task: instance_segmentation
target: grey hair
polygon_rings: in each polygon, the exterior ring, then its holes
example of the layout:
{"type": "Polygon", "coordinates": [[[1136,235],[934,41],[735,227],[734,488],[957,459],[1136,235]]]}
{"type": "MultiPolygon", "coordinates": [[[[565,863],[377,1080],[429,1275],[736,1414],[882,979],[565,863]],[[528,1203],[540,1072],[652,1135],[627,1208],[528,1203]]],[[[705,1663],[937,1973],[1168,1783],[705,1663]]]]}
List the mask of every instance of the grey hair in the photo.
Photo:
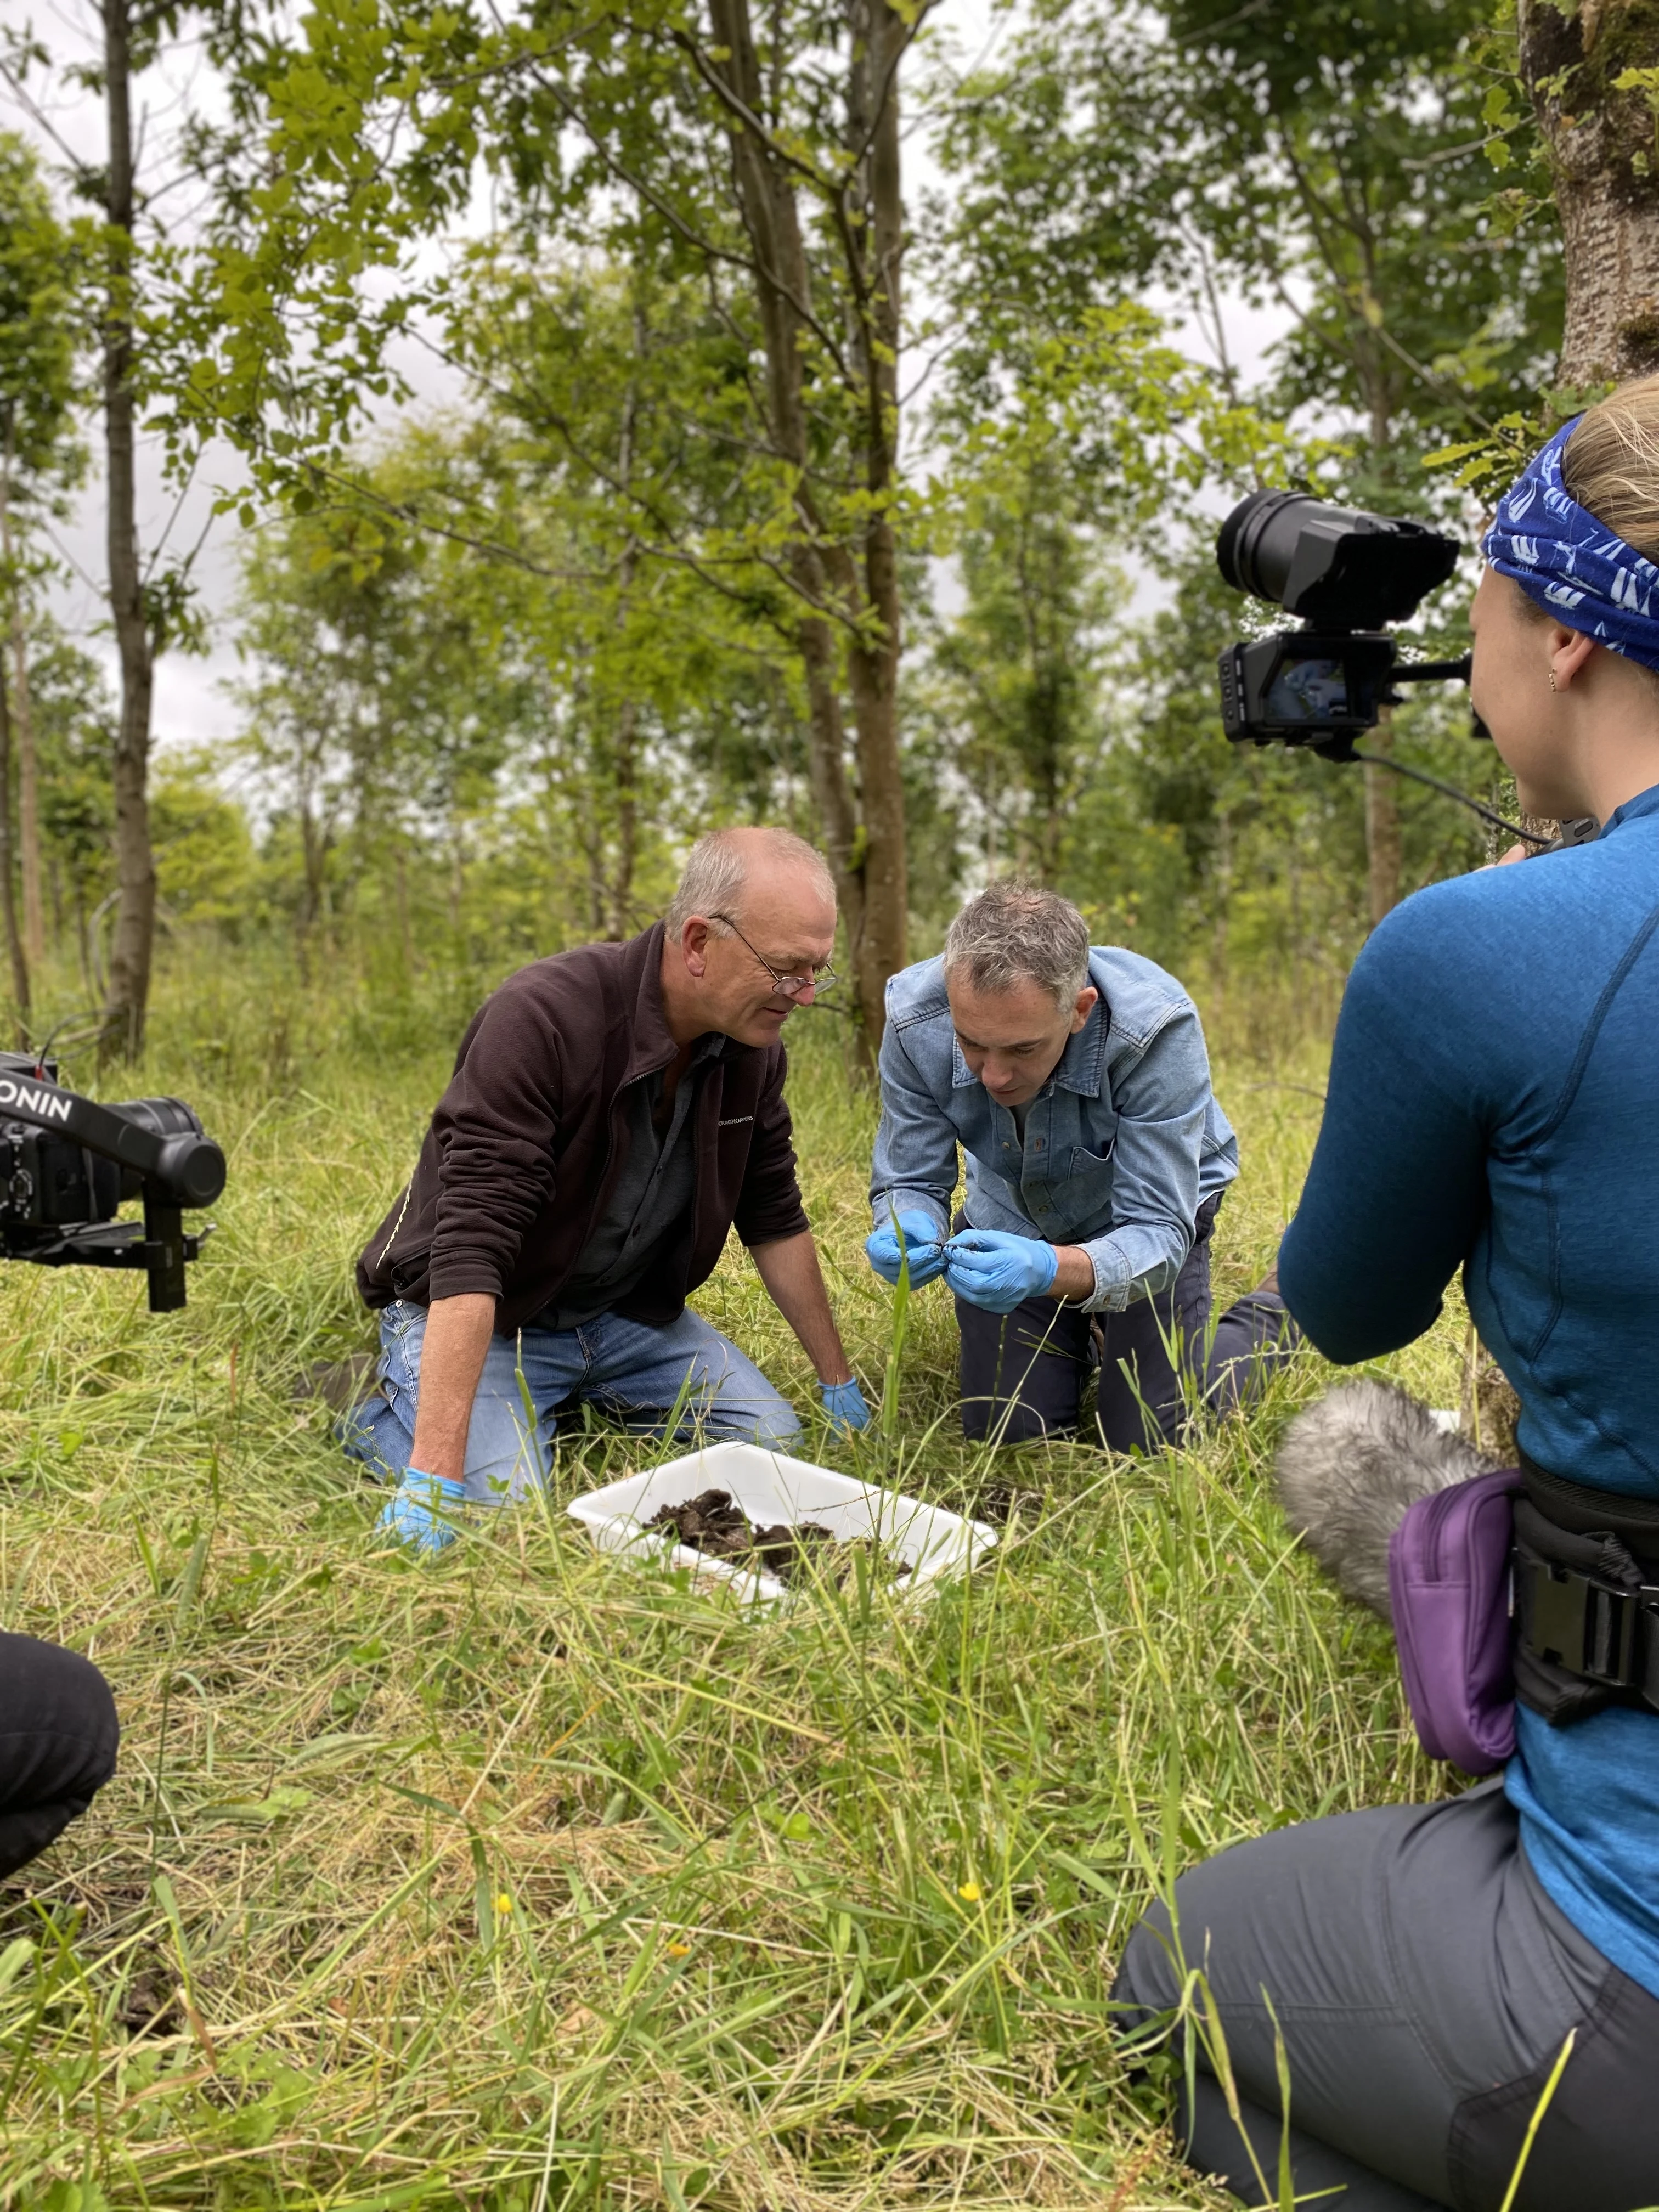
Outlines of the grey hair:
{"type": "Polygon", "coordinates": [[[1090,944],[1088,927],[1075,904],[1029,879],[1006,877],[993,883],[960,909],[947,933],[943,961],[946,974],[963,972],[974,989],[1000,994],[1028,981],[1037,982],[1063,1008],[1070,1006],[1087,983],[1090,944]]]}
{"type": "Polygon", "coordinates": [[[680,881],[665,912],[665,929],[671,939],[678,937],[686,921],[695,915],[708,919],[730,911],[739,903],[755,859],[763,854],[815,881],[831,907],[836,902],[834,878],[825,860],[811,845],[786,829],[765,827],[722,829],[707,832],[696,842],[687,857],[680,881]]]}

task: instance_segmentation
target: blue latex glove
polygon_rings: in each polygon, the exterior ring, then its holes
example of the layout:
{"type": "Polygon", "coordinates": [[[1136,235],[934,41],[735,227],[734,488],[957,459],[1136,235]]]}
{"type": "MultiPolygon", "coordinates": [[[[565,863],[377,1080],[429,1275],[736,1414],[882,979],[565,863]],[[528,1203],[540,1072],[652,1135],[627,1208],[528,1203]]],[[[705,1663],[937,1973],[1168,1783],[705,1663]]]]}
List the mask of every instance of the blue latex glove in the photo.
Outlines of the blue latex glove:
{"type": "Polygon", "coordinates": [[[423,1556],[435,1556],[455,1540],[458,1532],[453,1523],[465,1499],[465,1484],[448,1478],[433,1476],[412,1467],[406,1469],[376,1523],[377,1531],[406,1544],[423,1556]]]}
{"type": "MultiPolygon", "coordinates": [[[[919,1210],[910,1210],[898,1216],[898,1229],[902,1231],[911,1287],[915,1290],[933,1280],[945,1272],[944,1249],[933,1219],[919,1210]]],[[[890,1221],[866,1239],[866,1254],[874,1272],[894,1286],[899,1282],[901,1250],[898,1237],[890,1221]]]]}
{"type": "Polygon", "coordinates": [[[833,1428],[844,1435],[861,1431],[869,1425],[872,1416],[856,1377],[843,1382],[834,1384],[820,1382],[819,1387],[824,1409],[833,1428]]]}
{"type": "Polygon", "coordinates": [[[1000,1232],[969,1229],[950,1239],[943,1247],[947,1285],[957,1295],[980,1309],[997,1314],[1007,1314],[1025,1300],[1045,1293],[1054,1281],[1059,1264],[1056,1248],[1047,1243],[1000,1232]]]}

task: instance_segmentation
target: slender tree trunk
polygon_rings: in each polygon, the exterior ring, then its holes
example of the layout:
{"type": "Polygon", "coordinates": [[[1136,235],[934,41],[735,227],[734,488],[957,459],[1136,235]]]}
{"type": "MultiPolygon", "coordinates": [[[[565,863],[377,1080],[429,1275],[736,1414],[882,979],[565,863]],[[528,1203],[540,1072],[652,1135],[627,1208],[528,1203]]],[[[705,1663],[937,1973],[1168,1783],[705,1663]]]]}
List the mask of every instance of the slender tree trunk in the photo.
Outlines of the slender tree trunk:
{"type": "Polygon", "coordinates": [[[13,720],[18,763],[18,839],[23,910],[23,941],[30,966],[37,968],[44,958],[46,942],[39,810],[37,761],[29,679],[27,642],[21,578],[15,565],[11,518],[11,483],[15,447],[15,424],[9,409],[3,473],[0,475],[0,549],[10,583],[10,635],[14,668],[13,720]]]}
{"type": "Polygon", "coordinates": [[[152,964],[156,893],[147,788],[151,727],[153,649],[147,623],[137,533],[133,310],[134,167],[131,106],[131,49],[129,0],[104,0],[109,168],[107,179],[108,284],[103,336],[103,388],[106,454],[108,590],[121,672],[121,705],[114,763],[115,836],[118,896],[100,1050],[100,1061],[137,1057],[143,1047],[152,964]]]}
{"type": "MultiPolygon", "coordinates": [[[[807,769],[825,848],[836,881],[842,922],[847,933],[849,961],[862,1009],[864,1006],[864,838],[846,768],[846,741],[836,641],[828,623],[809,617],[799,624],[798,637],[808,690],[807,769]]],[[[794,564],[811,590],[822,590],[824,580],[815,560],[802,552],[794,564]]]]}
{"type": "MultiPolygon", "coordinates": [[[[1402,847],[1396,777],[1386,769],[1368,765],[1363,769],[1370,921],[1373,928],[1400,902],[1401,881],[1402,847]]],[[[1372,738],[1371,750],[1384,757],[1392,751],[1394,740],[1385,708],[1372,738]]]]}
{"type": "Polygon", "coordinates": [[[1230,920],[1233,872],[1232,817],[1224,811],[1218,820],[1212,882],[1215,892],[1214,915],[1211,947],[1212,987],[1218,1014],[1226,1001],[1230,974],[1230,920]]]}
{"type": "Polygon", "coordinates": [[[12,994],[18,1019],[17,1043],[21,1049],[29,1049],[30,984],[28,966],[18,922],[14,884],[14,837],[11,783],[12,718],[3,667],[0,665],[0,898],[9,964],[12,994]]]}
{"type": "Polygon", "coordinates": [[[1307,1003],[1304,993],[1304,941],[1299,853],[1293,831],[1287,861],[1291,914],[1291,1018],[1298,1038],[1307,1024],[1307,1003]]]}
{"type": "Polygon", "coordinates": [[[736,101],[731,138],[736,191],[755,266],[755,293],[766,352],[768,428],[774,452],[793,469],[799,536],[792,556],[792,574],[805,608],[796,628],[809,698],[809,772],[847,928],[863,1057],[872,1063],[883,1029],[884,982],[906,958],[908,887],[896,702],[901,634],[899,574],[890,509],[896,476],[900,258],[902,234],[896,80],[905,26],[885,0],[849,0],[848,148],[856,157],[832,233],[854,303],[848,391],[860,415],[856,455],[869,512],[856,546],[837,541],[817,512],[815,444],[809,437],[803,368],[813,291],[794,171],[761,122],[768,105],[747,0],[708,0],[724,79],[736,101]],[[841,688],[842,653],[853,706],[859,789],[856,802],[848,775],[841,688]]]}
{"type": "Polygon", "coordinates": [[[302,883],[301,898],[295,918],[295,963],[302,984],[310,985],[312,938],[321,917],[324,856],[320,828],[313,811],[310,794],[302,787],[296,798],[302,853],[302,883]]]}
{"type": "Polygon", "coordinates": [[[89,925],[83,880],[77,875],[76,884],[76,940],[81,973],[88,999],[92,1000],[98,995],[92,969],[89,925]]]}
{"type": "Polygon", "coordinates": [[[396,846],[395,864],[396,900],[406,988],[412,986],[416,969],[416,953],[411,925],[406,855],[401,835],[396,846]]]}
{"type": "Polygon", "coordinates": [[[617,942],[630,935],[638,842],[637,747],[638,704],[631,696],[622,702],[617,714],[614,755],[617,785],[617,854],[611,890],[610,936],[617,942]]]}
{"type": "Polygon", "coordinates": [[[897,711],[902,617],[896,542],[890,514],[896,486],[903,216],[899,123],[898,67],[908,31],[903,19],[887,0],[849,0],[848,136],[853,149],[864,149],[858,198],[867,219],[845,246],[854,296],[862,305],[854,349],[864,382],[864,474],[870,504],[862,554],[863,618],[848,656],[866,837],[859,997],[872,1053],[881,1041],[886,980],[906,963],[908,927],[906,828],[897,711]]]}
{"type": "Polygon", "coordinates": [[[1644,0],[1584,0],[1574,8],[1555,0],[1519,0],[1520,60],[1551,162],[1565,249],[1566,307],[1559,380],[1571,388],[1646,374],[1659,367],[1659,174],[1654,105],[1645,89],[1614,90],[1622,72],[1659,69],[1659,17],[1644,0]]]}
{"type": "MultiPolygon", "coordinates": [[[[1370,922],[1373,928],[1401,901],[1402,883],[1402,844],[1397,778],[1389,771],[1368,766],[1363,769],[1370,922]]],[[[1379,464],[1387,454],[1392,440],[1392,393],[1379,347],[1370,330],[1356,351],[1368,410],[1370,442],[1379,464]]],[[[1384,757],[1392,751],[1391,708],[1382,708],[1370,750],[1384,757]]]]}
{"type": "MultiPolygon", "coordinates": [[[[617,713],[614,753],[617,815],[617,854],[611,895],[611,937],[618,942],[630,934],[638,842],[637,744],[638,702],[630,695],[621,701],[617,713]]],[[[623,410],[618,459],[618,480],[624,500],[630,495],[638,427],[639,379],[631,378],[623,410]]],[[[620,562],[617,626],[619,635],[627,631],[638,560],[638,544],[631,531],[620,562]]],[[[648,336],[644,312],[636,301],[633,320],[635,358],[643,362],[648,336]]]]}

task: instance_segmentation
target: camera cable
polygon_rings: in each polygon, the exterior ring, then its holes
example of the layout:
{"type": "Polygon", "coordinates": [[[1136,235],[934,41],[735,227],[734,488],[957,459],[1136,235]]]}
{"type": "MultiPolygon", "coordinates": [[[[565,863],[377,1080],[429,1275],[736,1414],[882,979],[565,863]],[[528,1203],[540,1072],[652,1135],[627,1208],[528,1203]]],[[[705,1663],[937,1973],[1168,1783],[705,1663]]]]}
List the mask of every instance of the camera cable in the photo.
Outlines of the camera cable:
{"type": "Polygon", "coordinates": [[[1559,837],[1540,835],[1510,821],[1497,810],[1478,800],[1462,790],[1415,767],[1391,757],[1351,749],[1350,757],[1364,764],[1387,769],[1419,782],[1460,803],[1507,836],[1528,843],[1542,851],[1561,842],[1559,837]]]}

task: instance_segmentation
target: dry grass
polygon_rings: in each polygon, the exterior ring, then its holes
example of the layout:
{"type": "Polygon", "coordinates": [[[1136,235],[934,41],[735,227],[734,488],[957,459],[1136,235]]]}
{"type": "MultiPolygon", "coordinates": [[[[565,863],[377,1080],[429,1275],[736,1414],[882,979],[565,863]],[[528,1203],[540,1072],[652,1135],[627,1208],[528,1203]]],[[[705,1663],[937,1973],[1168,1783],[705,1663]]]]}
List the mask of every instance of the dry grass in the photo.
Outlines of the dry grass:
{"type": "MultiPolygon", "coordinates": [[[[1322,1378],[1310,1356],[1254,1416],[1152,1463],[1082,1449],[970,1454],[951,1424],[952,1332],[942,1290],[915,1302],[896,1443],[811,1442],[810,1454],[941,1500],[1006,1514],[1006,1540],[981,1573],[926,1607],[822,1591],[773,1620],[594,1557],[560,1509],[640,1448],[599,1432],[564,1449],[546,1506],[488,1518],[435,1569],[374,1549],[373,1499],[292,1386],[308,1363],[362,1339],[349,1263],[410,1161],[444,1055],[365,1052],[361,1037],[273,1067],[271,1010],[231,981],[179,979],[149,1079],[195,1097],[232,1152],[232,1181],[185,1316],[151,1321],[128,1279],[9,1268],[0,1280],[0,1414],[11,1488],[0,1532],[3,1623],[90,1650],[115,1683],[125,1732],[119,1777],[46,1862],[13,1884],[0,1949],[0,2200],[31,2209],[449,2206],[510,2212],[625,2205],[744,2212],[1018,2205],[1127,2212],[1216,2202],[1170,2160],[1148,2092],[1131,2093],[1115,2064],[1106,2004],[1113,1960],[1166,1850],[1181,1863],[1270,1823],[1437,1787],[1408,1738],[1388,1641],[1292,1553],[1263,1480],[1277,1429],[1322,1378]]],[[[861,1261],[871,1106],[848,1091],[825,1039],[807,1038],[793,1084],[805,1183],[856,1364],[879,1388],[891,1303],[861,1261]]],[[[1298,1187],[1318,1113],[1316,1061],[1222,1072],[1248,1165],[1219,1228],[1220,1286],[1236,1291],[1264,1267],[1298,1187]]],[[[738,1258],[699,1302],[808,1407],[805,1365],[738,1258]]],[[[1439,1404],[1455,1401],[1462,1324],[1449,1317],[1404,1370],[1439,1404]]],[[[319,1030],[327,1008],[282,1016],[283,1036],[319,1030]]]]}

